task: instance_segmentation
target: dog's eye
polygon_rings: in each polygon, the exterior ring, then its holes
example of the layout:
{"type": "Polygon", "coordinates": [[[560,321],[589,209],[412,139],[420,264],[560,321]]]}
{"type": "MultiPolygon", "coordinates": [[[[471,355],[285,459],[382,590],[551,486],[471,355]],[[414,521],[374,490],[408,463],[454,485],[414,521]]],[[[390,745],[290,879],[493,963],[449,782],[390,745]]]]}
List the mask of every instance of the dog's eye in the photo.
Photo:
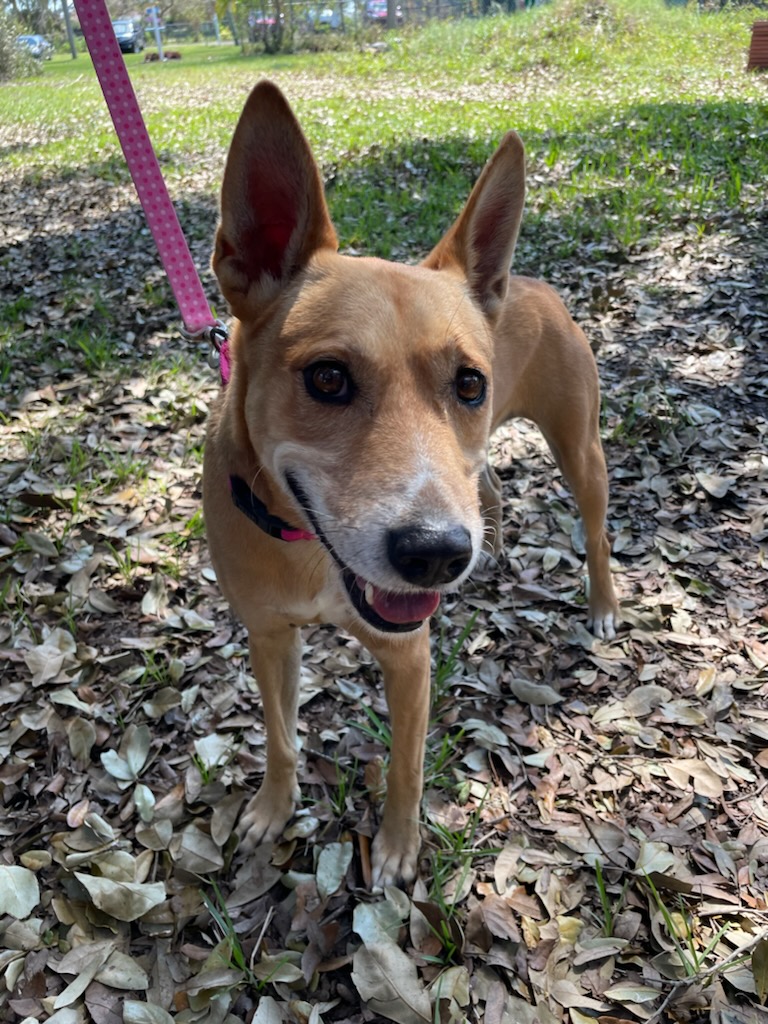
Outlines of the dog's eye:
{"type": "Polygon", "coordinates": [[[342,363],[327,360],[311,364],[304,371],[304,380],[307,393],[315,400],[328,403],[348,404],[353,396],[353,385],[348,370],[342,363]]]}
{"type": "Polygon", "coordinates": [[[486,396],[487,384],[485,376],[477,370],[464,367],[457,372],[455,383],[456,394],[460,401],[467,405],[476,406],[482,404],[486,396]]]}

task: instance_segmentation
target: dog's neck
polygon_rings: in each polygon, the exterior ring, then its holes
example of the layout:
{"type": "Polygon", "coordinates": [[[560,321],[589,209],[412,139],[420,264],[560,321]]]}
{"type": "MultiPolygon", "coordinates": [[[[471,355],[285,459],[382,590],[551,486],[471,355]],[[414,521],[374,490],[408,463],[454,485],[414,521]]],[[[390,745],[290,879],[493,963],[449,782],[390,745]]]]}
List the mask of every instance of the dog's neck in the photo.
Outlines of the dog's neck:
{"type": "MultiPolygon", "coordinates": [[[[230,474],[229,481],[230,491],[234,505],[265,533],[271,537],[288,542],[316,539],[314,534],[293,526],[281,518],[270,513],[265,503],[261,501],[241,477],[230,474]]],[[[231,374],[231,358],[228,341],[224,341],[219,348],[219,366],[222,389],[229,384],[231,374]]]]}
{"type": "Polygon", "coordinates": [[[231,496],[236,507],[264,532],[273,538],[289,542],[316,539],[314,534],[293,526],[281,518],[270,513],[264,503],[254,493],[245,481],[240,477],[231,474],[229,478],[231,496]]]}

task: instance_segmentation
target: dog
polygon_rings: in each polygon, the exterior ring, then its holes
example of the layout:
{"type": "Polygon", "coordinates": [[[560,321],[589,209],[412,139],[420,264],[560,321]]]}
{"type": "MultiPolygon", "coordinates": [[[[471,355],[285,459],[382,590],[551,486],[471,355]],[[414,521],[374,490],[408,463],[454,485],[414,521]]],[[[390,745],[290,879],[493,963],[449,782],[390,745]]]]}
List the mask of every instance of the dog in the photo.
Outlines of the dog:
{"type": "MultiPolygon", "coordinates": [[[[164,61],[175,60],[182,60],[182,54],[178,51],[171,51],[165,50],[162,58],[164,61]]],[[[147,52],[143,59],[145,63],[157,62],[161,60],[159,53],[151,52],[147,52]]]]}
{"type": "Polygon", "coordinates": [[[228,382],[210,416],[204,460],[203,499],[210,553],[222,592],[247,629],[252,666],[262,699],[267,738],[265,777],[237,825],[242,849],[279,838],[299,799],[296,740],[302,624],[331,622],[358,638],[380,662],[391,721],[392,749],[382,821],[371,850],[374,889],[414,879],[420,845],[419,818],[430,689],[429,624],[443,594],[455,591],[470,574],[490,529],[490,547],[501,550],[501,486],[486,457],[490,431],[514,415],[537,422],[571,488],[586,525],[590,623],[598,637],[613,638],[619,613],[609,566],[610,542],[606,531],[607,473],[598,431],[599,385],[592,350],[554,291],[541,282],[509,275],[524,203],[524,148],[517,134],[508,132],[484,169],[458,219],[420,266],[407,266],[378,259],[339,255],[318,166],[285,97],[265,79],[252,90],[237,126],[226,163],[212,265],[235,321],[226,361],[228,382]]]}

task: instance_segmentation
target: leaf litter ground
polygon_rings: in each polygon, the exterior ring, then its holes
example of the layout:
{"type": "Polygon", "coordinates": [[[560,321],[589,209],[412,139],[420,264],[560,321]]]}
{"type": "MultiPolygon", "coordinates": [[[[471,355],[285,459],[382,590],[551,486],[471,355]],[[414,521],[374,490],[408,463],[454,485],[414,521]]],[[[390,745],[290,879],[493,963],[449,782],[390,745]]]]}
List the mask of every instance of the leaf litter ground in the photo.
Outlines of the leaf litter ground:
{"type": "MultiPolygon", "coordinates": [[[[16,192],[3,170],[0,298],[17,322],[4,354],[2,485],[7,510],[0,532],[3,607],[0,622],[0,775],[4,805],[0,875],[2,1012],[6,1020],[183,1021],[410,1021],[763,1020],[766,989],[768,854],[768,571],[766,567],[768,216],[760,201],[715,223],[699,237],[683,229],[628,254],[583,245],[562,260],[537,255],[556,250],[559,228],[542,222],[522,239],[523,271],[547,272],[594,344],[602,379],[616,577],[626,621],[615,643],[600,643],[585,631],[581,536],[572,503],[536,429],[519,422],[496,435],[492,452],[505,482],[505,551],[498,566],[486,566],[435,619],[435,693],[428,754],[421,871],[413,891],[372,898],[365,888],[387,757],[386,713],[375,664],[355,642],[327,627],[306,631],[301,718],[303,809],[280,844],[243,860],[232,837],[238,810],[261,776],[265,741],[243,630],[230,616],[208,564],[200,515],[200,461],[207,410],[217,391],[212,372],[168,328],[176,317],[128,183],[105,179],[94,166],[65,177],[29,175],[16,192]]],[[[207,159],[182,183],[197,265],[204,266],[215,219],[215,175],[207,159]]]]}

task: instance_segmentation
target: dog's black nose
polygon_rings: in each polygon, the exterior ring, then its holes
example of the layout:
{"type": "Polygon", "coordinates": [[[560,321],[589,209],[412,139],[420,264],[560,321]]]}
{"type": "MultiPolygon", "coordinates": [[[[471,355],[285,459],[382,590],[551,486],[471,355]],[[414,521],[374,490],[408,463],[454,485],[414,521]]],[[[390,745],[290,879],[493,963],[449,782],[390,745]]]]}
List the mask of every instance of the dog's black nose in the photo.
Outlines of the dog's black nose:
{"type": "Polygon", "coordinates": [[[444,530],[415,525],[392,530],[388,533],[388,553],[391,564],[405,581],[426,588],[451,582],[461,575],[470,563],[472,552],[471,536],[465,526],[454,526],[444,530]]]}

